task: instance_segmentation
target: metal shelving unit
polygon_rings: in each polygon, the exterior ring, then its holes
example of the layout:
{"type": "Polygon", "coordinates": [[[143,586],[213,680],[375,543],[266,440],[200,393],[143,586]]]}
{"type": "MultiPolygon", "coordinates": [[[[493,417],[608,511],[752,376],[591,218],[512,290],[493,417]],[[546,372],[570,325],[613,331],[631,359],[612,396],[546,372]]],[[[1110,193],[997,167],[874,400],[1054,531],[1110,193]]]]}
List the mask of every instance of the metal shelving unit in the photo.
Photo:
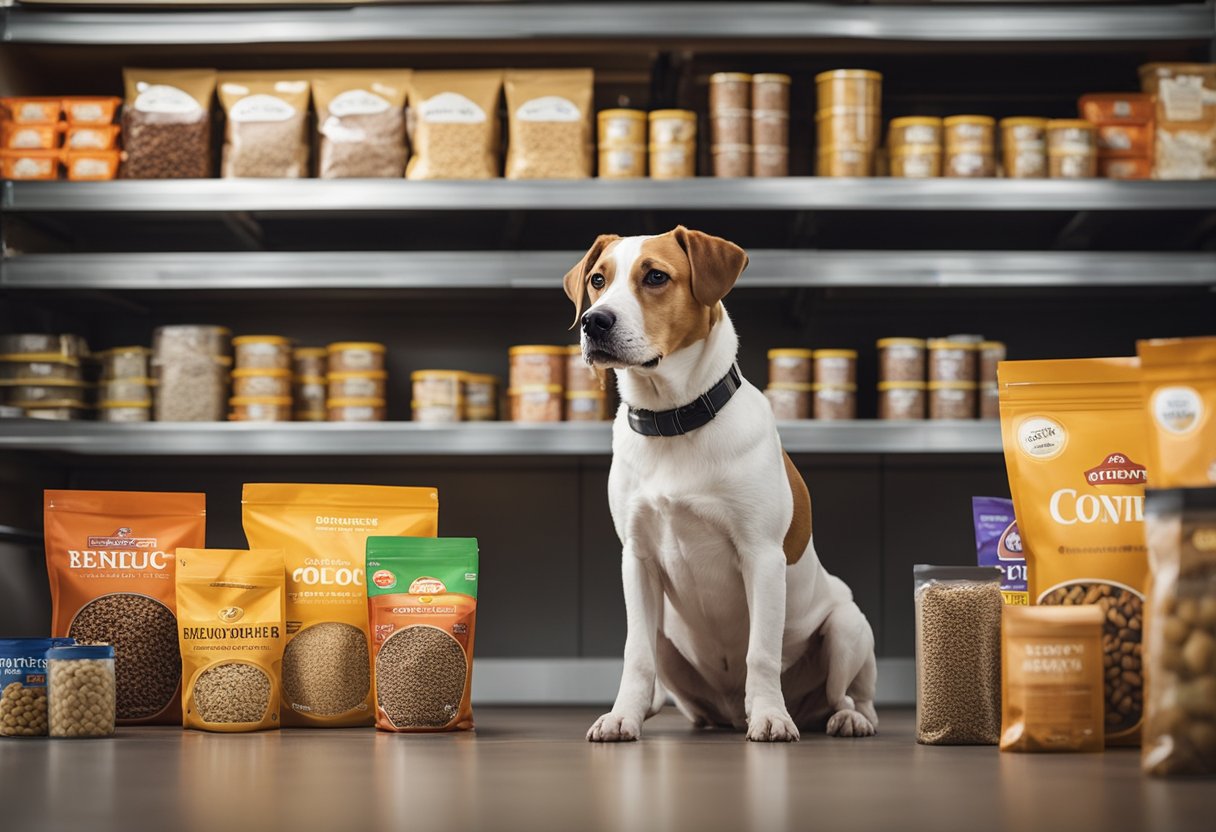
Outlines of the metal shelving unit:
{"type": "Polygon", "coordinates": [[[0,209],[13,213],[53,212],[158,213],[260,212],[302,213],[427,211],[431,212],[504,210],[587,211],[661,210],[996,211],[1081,211],[1216,210],[1216,187],[1206,181],[931,179],[797,177],[729,180],[702,177],[682,180],[478,181],[329,180],[193,180],[84,182],[5,182],[0,209]]]}
{"type": "MultiPolygon", "coordinates": [[[[450,290],[499,289],[556,289],[556,279],[583,255],[578,251],[384,252],[273,252],[30,254],[0,259],[0,290],[73,290],[208,291],[342,289],[450,290]]],[[[750,264],[737,288],[888,288],[1143,287],[1216,287],[1216,258],[1207,253],[1165,253],[902,251],[759,250],[749,252],[750,264]]]]}
{"type": "MultiPolygon", "coordinates": [[[[132,425],[28,420],[5,423],[0,438],[0,451],[59,453],[86,456],[157,457],[252,456],[404,457],[415,456],[579,456],[608,454],[612,448],[610,423],[520,424],[496,422],[433,426],[408,422],[354,423],[159,423],[132,425]]],[[[859,420],[848,422],[786,422],[779,425],[784,447],[791,453],[905,454],[912,453],[977,454],[1001,451],[999,425],[980,421],[901,423],[859,420]]]]}
{"type": "Polygon", "coordinates": [[[667,44],[703,39],[724,39],[973,42],[1027,42],[1193,41],[1211,38],[1216,27],[1211,4],[1055,6],[1011,5],[936,7],[837,5],[825,3],[774,3],[572,2],[522,5],[488,3],[439,6],[420,5],[290,9],[178,11],[56,9],[48,6],[17,6],[6,11],[2,40],[19,44],[161,45],[377,41],[566,40],[619,42],[626,48],[647,48],[657,40],[667,44]]]}

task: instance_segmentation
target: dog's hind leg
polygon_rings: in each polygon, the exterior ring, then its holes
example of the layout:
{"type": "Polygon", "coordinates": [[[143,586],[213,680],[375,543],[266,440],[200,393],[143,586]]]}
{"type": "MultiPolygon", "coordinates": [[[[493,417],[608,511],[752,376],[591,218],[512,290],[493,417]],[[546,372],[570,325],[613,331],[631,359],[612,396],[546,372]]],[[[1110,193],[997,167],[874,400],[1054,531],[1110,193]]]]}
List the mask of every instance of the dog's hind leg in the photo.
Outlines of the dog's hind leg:
{"type": "Polygon", "coordinates": [[[823,625],[823,649],[829,663],[826,684],[826,698],[833,712],[827,723],[826,734],[842,737],[861,737],[873,735],[877,729],[878,719],[873,703],[877,678],[873,636],[869,623],[854,602],[835,607],[823,625]]]}

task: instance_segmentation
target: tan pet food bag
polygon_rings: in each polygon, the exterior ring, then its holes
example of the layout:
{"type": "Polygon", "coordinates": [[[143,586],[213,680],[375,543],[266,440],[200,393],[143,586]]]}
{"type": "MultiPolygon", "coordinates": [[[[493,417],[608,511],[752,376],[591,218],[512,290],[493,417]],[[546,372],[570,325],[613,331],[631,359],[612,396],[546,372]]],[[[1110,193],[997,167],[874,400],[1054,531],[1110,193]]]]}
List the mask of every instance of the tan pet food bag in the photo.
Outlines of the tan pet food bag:
{"type": "Polygon", "coordinates": [[[502,72],[495,70],[471,70],[467,71],[430,71],[413,73],[409,98],[411,137],[415,153],[407,168],[407,178],[413,180],[452,179],[487,179],[498,177],[501,132],[498,107],[502,84],[502,72]]]}
{"type": "Polygon", "coordinates": [[[1144,517],[1144,496],[1148,447],[1140,398],[1138,361],[1133,358],[1001,362],[998,370],[1004,451],[1012,496],[1027,562],[1031,604],[1101,606],[1105,618],[1103,641],[1106,688],[1105,728],[1107,745],[1138,745],[1143,705],[1143,601],[1147,575],[1144,517]]]}
{"type": "Polygon", "coordinates": [[[594,77],[591,69],[563,70],[511,70],[506,74],[505,90],[509,127],[506,177],[510,179],[577,179],[590,177],[592,170],[592,112],[594,77]]]}
{"type": "Polygon", "coordinates": [[[285,727],[340,727],[372,725],[375,718],[366,596],[365,547],[369,535],[435,537],[437,533],[438,494],[435,489],[359,485],[245,484],[242,503],[243,527],[251,549],[283,549],[286,575],[286,643],[283,660],[282,723],[285,727]]]}
{"type": "Polygon", "coordinates": [[[412,73],[408,70],[336,70],[316,74],[311,81],[317,118],[318,146],[318,177],[323,179],[338,178],[400,178],[404,175],[407,153],[405,105],[412,73]]]}
{"type": "Polygon", "coordinates": [[[221,175],[225,178],[303,178],[308,176],[310,83],[304,73],[260,72],[256,73],[223,73],[219,75],[218,96],[226,116],[225,142],[222,155],[221,175]]]}

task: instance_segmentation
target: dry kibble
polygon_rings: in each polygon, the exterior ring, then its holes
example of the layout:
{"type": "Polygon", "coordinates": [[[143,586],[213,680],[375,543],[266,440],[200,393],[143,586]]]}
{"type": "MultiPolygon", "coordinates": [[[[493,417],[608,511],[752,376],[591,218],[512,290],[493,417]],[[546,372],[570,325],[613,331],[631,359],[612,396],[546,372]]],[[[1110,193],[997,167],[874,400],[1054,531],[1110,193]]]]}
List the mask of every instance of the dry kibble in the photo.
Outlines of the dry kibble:
{"type": "Polygon", "coordinates": [[[283,661],[283,687],[286,700],[295,710],[322,716],[343,714],[363,704],[370,688],[370,664],[366,634],[357,627],[337,622],[324,622],[306,628],[293,637],[285,649],[283,661]]]}
{"type": "Polygon", "coordinates": [[[376,671],[378,703],[395,727],[444,727],[458,714],[463,697],[467,673],[467,663],[463,648],[451,635],[435,627],[414,624],[391,635],[377,653],[376,671]]]}
{"type": "Polygon", "coordinates": [[[111,736],[114,732],[116,707],[116,689],[113,659],[53,659],[48,660],[48,708],[50,736],[79,738],[111,736]]]}
{"type": "Polygon", "coordinates": [[[231,662],[213,666],[200,675],[194,685],[194,700],[201,718],[207,723],[256,723],[263,719],[269,706],[272,687],[270,679],[264,671],[254,665],[235,662],[231,662]]]}
{"type": "Polygon", "coordinates": [[[26,687],[20,682],[13,682],[5,686],[0,696],[0,736],[43,736],[47,734],[48,728],[47,694],[45,687],[26,687]]]}

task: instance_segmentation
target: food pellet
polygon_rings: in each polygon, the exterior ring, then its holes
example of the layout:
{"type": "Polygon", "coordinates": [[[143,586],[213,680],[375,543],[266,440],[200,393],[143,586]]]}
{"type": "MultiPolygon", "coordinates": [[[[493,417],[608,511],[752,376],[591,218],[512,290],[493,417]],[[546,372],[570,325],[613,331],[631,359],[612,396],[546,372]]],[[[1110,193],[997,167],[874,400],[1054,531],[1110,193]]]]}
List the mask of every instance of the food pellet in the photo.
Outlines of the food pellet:
{"type": "Polygon", "coordinates": [[[237,662],[229,662],[214,666],[200,674],[194,685],[194,700],[199,714],[207,723],[253,723],[261,721],[270,705],[271,681],[264,671],[254,665],[237,662]]]}
{"type": "Polygon", "coordinates": [[[363,704],[370,688],[370,661],[366,636],[358,627],[338,622],[325,622],[304,628],[290,640],[283,655],[283,688],[288,706],[297,711],[323,716],[329,716],[347,713],[363,704]]]}
{"type": "Polygon", "coordinates": [[[48,732],[48,718],[46,687],[26,687],[20,682],[13,682],[5,686],[0,696],[0,736],[45,736],[48,732]]]}
{"type": "Polygon", "coordinates": [[[377,696],[379,704],[395,727],[444,727],[456,717],[464,694],[467,672],[467,662],[463,648],[452,636],[440,629],[425,625],[412,625],[395,633],[381,646],[376,659],[377,696]]]}
{"type": "Polygon", "coordinates": [[[82,647],[56,648],[48,653],[48,715],[50,736],[75,738],[111,736],[114,732],[116,713],[116,687],[114,651],[110,648],[82,647]],[[63,650],[90,656],[96,652],[97,658],[89,657],[77,659],[55,658],[63,650]],[[109,658],[102,656],[108,652],[109,658]]]}
{"type": "Polygon", "coordinates": [[[165,605],[144,596],[126,593],[115,593],[98,598],[81,608],[69,628],[68,635],[83,644],[112,644],[115,650],[115,670],[117,677],[117,719],[139,719],[154,716],[165,708],[177,694],[181,673],[176,617],[165,605]]]}

